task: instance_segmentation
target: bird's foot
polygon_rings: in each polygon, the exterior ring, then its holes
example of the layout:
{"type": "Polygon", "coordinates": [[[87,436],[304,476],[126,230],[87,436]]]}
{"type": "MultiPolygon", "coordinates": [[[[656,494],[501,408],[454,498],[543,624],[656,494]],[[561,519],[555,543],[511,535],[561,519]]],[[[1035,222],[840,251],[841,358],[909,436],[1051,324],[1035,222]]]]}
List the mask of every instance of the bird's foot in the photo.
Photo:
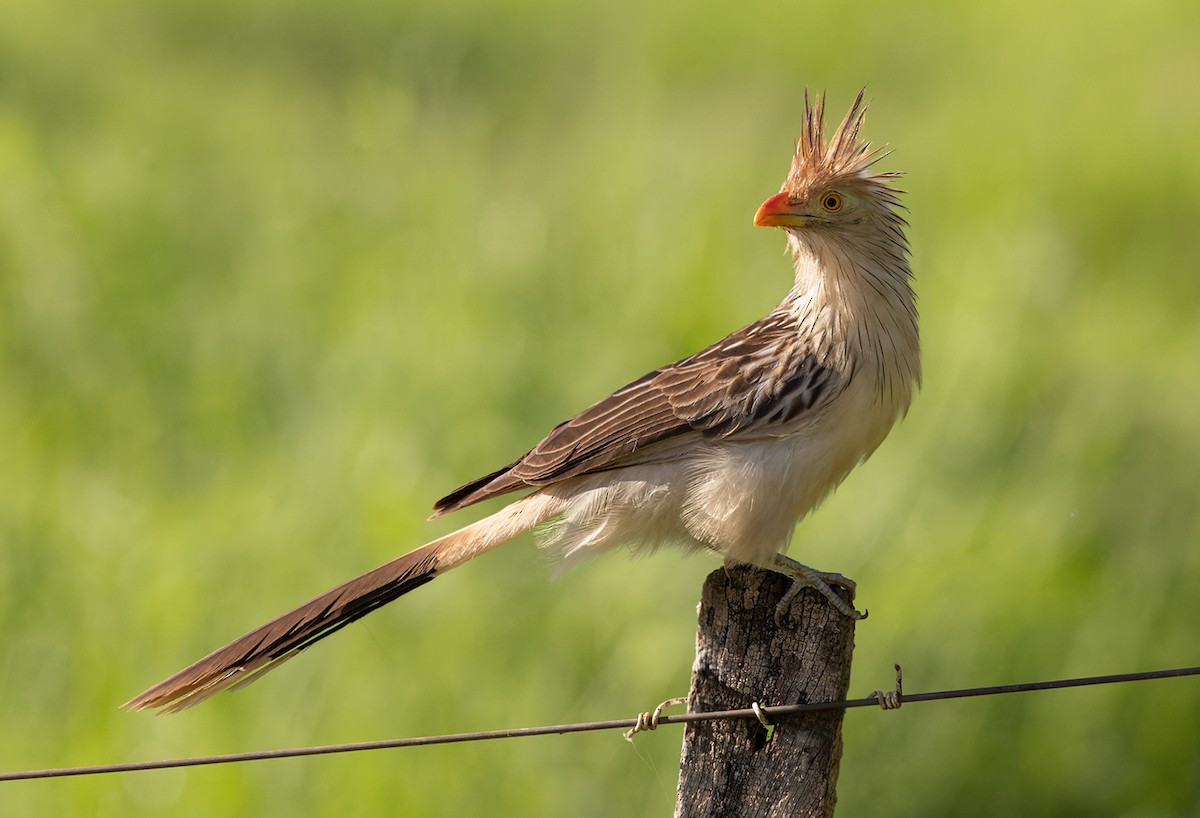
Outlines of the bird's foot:
{"type": "Polygon", "coordinates": [[[859,612],[834,591],[832,586],[836,585],[847,590],[852,600],[856,590],[856,582],[838,573],[817,571],[779,553],[774,560],[774,570],[792,579],[793,583],[776,606],[775,616],[776,624],[782,626],[785,622],[792,603],[802,588],[808,587],[816,590],[824,596],[843,614],[850,619],[858,620],[867,618],[867,612],[859,612]]]}

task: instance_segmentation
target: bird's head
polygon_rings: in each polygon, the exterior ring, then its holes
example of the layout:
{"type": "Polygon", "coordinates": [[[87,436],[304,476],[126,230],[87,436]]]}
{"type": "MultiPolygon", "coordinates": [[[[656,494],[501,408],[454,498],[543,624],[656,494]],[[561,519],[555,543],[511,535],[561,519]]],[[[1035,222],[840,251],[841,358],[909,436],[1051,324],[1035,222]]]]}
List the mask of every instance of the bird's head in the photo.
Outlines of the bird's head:
{"type": "Polygon", "coordinates": [[[887,183],[901,174],[872,172],[871,167],[884,154],[858,138],[867,107],[861,91],[827,145],[823,137],[824,97],[819,95],[813,103],[805,91],[805,127],[797,144],[790,171],[779,193],[766,200],[755,214],[754,225],[785,228],[793,240],[804,243],[806,234],[850,231],[856,233],[890,223],[901,227],[899,192],[887,183]]]}
{"type": "Polygon", "coordinates": [[[778,309],[789,311],[811,332],[815,322],[826,322],[825,336],[846,341],[827,355],[834,362],[842,355],[852,371],[861,366],[877,372],[879,393],[896,412],[903,412],[920,380],[919,339],[916,308],[900,194],[889,182],[899,173],[870,170],[883,153],[858,138],[866,110],[862,91],[827,144],[823,137],[824,97],[818,96],[813,104],[805,92],[805,126],[781,191],[764,202],[755,215],[755,225],[783,227],[795,262],[795,284],[778,309]]]}

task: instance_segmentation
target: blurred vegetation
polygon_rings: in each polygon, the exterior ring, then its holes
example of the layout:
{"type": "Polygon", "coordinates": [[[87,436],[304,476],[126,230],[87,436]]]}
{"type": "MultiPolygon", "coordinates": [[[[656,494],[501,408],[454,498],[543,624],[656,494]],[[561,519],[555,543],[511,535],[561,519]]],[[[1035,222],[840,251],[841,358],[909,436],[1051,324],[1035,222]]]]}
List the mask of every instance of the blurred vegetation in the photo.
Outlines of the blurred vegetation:
{"type": "MultiPolygon", "coordinates": [[[[906,423],[797,534],[793,555],[855,577],[871,618],[859,627],[853,696],[887,685],[898,660],[913,691],[1198,664],[1200,624],[1200,93],[1200,6],[1188,2],[920,4],[429,2],[8,2],[0,19],[0,769],[59,766],[629,716],[687,688],[698,587],[714,560],[662,554],[632,563],[615,554],[555,580],[528,539],[488,556],[355,626],[250,689],[169,719],[126,714],[115,705],[234,635],[462,521],[423,522],[435,497],[520,453],[556,422],[643,371],[687,353],[767,311],[790,283],[781,235],[750,227],[753,209],[780,184],[800,119],[802,88],[827,89],[838,113],[864,83],[874,101],[867,135],[894,148],[884,167],[904,170],[922,305],[927,384],[906,423]]],[[[839,815],[1200,816],[1200,702],[1194,679],[848,713],[839,815]]],[[[680,735],[665,729],[629,745],[608,733],[3,786],[4,815],[669,815],[673,802],[680,735]]]]}

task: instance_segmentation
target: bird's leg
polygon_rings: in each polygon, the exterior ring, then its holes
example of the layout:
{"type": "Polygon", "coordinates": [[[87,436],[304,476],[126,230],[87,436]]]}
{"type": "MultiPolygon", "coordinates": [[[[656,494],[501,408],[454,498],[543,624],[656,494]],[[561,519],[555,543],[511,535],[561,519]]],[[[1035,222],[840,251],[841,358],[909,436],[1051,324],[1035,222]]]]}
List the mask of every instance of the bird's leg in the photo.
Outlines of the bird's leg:
{"type": "Polygon", "coordinates": [[[849,618],[857,620],[866,618],[866,613],[859,612],[834,592],[831,586],[836,585],[849,590],[852,600],[856,589],[856,582],[838,573],[818,571],[795,560],[778,553],[774,559],[774,570],[792,579],[794,583],[785,593],[776,607],[775,617],[777,625],[783,625],[792,602],[801,589],[807,587],[815,589],[824,596],[843,614],[849,618]]]}

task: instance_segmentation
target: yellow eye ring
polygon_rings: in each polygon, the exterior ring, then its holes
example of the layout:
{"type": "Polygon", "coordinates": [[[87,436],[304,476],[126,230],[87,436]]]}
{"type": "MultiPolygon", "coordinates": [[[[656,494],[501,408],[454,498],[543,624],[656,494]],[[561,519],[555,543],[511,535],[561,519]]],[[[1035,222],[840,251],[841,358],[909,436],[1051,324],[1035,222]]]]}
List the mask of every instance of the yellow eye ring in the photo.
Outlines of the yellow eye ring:
{"type": "Polygon", "coordinates": [[[835,191],[829,191],[821,195],[821,205],[827,212],[834,213],[839,211],[843,206],[843,197],[835,191]]]}

